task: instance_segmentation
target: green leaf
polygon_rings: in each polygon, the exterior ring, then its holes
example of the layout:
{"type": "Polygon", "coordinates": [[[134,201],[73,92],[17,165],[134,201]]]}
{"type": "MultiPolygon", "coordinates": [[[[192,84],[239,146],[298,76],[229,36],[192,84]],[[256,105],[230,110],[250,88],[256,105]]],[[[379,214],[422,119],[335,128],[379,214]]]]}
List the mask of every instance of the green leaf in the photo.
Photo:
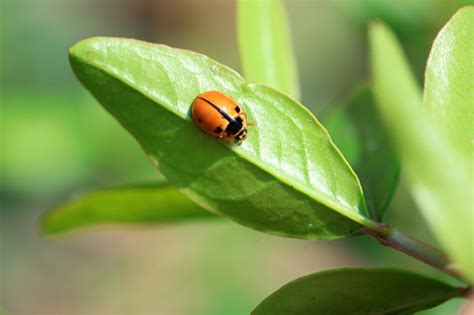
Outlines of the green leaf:
{"type": "Polygon", "coordinates": [[[205,56],[191,52],[129,39],[107,38],[92,38],[76,44],[70,51],[71,64],[77,76],[107,110],[135,137],[164,176],[203,208],[220,213],[244,225],[273,234],[306,239],[332,239],[350,235],[363,225],[372,223],[366,217],[366,209],[358,179],[317,120],[300,104],[271,88],[245,82],[237,73],[205,56]],[[254,126],[250,126],[248,138],[240,145],[223,143],[201,132],[189,119],[189,109],[195,97],[206,90],[218,90],[230,96],[243,106],[254,126]]]}
{"type": "Polygon", "coordinates": [[[452,142],[458,146],[462,153],[470,158],[472,154],[474,134],[473,122],[474,96],[474,42],[473,38],[474,22],[474,7],[467,7],[457,12],[440,32],[434,42],[427,65],[425,77],[425,88],[423,102],[432,115],[436,124],[446,129],[452,142]]]}
{"type": "Polygon", "coordinates": [[[372,92],[365,86],[357,89],[348,103],[330,113],[324,120],[324,124],[328,130],[333,140],[343,153],[361,181],[370,217],[377,221],[381,221],[390,202],[398,183],[399,168],[399,162],[386,130],[377,114],[372,92]]]}
{"type": "Polygon", "coordinates": [[[42,229],[45,234],[58,234],[74,229],[87,226],[106,223],[155,223],[178,222],[188,220],[215,216],[204,210],[191,201],[171,185],[160,183],[98,190],[73,199],[50,210],[42,218],[42,229]]]}
{"type": "Polygon", "coordinates": [[[238,41],[243,71],[244,75],[247,80],[267,85],[281,92],[298,99],[300,95],[300,91],[298,79],[297,64],[294,54],[287,17],[282,1],[278,0],[239,0],[237,3],[237,19],[238,41]]]}
{"type": "Polygon", "coordinates": [[[408,314],[425,309],[431,308],[444,302],[451,298],[463,295],[463,290],[417,274],[400,270],[382,269],[336,269],[313,274],[294,280],[276,291],[257,306],[251,315],[284,315],[315,314],[333,315],[348,314],[356,315],[375,314],[408,314]]]}
{"type": "Polygon", "coordinates": [[[456,264],[470,280],[474,281],[474,257],[472,247],[473,228],[472,209],[472,177],[470,161],[456,150],[443,131],[430,118],[422,106],[420,92],[395,36],[381,23],[373,23],[370,29],[370,38],[372,58],[373,84],[379,110],[397,145],[412,193],[418,205],[438,239],[456,264]]]}

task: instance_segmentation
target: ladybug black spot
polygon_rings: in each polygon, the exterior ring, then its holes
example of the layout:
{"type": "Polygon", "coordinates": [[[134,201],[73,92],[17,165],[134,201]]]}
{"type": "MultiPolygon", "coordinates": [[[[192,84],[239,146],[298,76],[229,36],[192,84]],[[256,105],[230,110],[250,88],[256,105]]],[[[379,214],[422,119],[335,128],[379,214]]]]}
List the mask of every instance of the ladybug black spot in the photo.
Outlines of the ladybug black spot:
{"type": "Polygon", "coordinates": [[[197,121],[201,123],[203,121],[201,119],[197,119],[199,120],[197,121]]]}
{"type": "Polygon", "coordinates": [[[240,113],[241,110],[239,106],[236,106],[235,109],[236,112],[239,113],[240,113]]]}
{"type": "Polygon", "coordinates": [[[220,127],[217,127],[214,131],[214,133],[220,133],[224,130],[220,127]]]}

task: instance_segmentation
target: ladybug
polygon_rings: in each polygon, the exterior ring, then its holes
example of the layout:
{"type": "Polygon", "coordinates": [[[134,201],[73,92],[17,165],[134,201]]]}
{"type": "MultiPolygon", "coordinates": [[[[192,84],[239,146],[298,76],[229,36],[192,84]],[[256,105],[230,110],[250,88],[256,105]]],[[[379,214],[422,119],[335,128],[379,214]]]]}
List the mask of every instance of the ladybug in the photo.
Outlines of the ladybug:
{"type": "Polygon", "coordinates": [[[198,128],[216,138],[229,142],[233,141],[242,142],[247,136],[247,120],[245,112],[242,109],[235,101],[225,94],[215,91],[207,91],[197,96],[193,102],[192,107],[192,119],[198,128]]]}

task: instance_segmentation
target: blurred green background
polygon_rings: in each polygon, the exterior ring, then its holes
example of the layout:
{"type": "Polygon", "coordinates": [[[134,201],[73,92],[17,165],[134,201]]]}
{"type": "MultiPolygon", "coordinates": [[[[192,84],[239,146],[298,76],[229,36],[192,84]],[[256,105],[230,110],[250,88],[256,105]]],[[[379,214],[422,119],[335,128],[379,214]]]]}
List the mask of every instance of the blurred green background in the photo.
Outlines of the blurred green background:
{"type": "MultiPolygon", "coordinates": [[[[38,218],[46,209],[74,195],[100,187],[161,178],[136,143],[94,100],[77,82],[68,64],[67,49],[79,40],[96,35],[131,37],[197,51],[239,70],[239,56],[236,44],[235,3],[230,0],[199,1],[185,0],[2,0],[0,13],[1,63],[1,146],[0,157],[1,189],[0,314],[207,314],[246,314],[266,296],[290,280],[316,271],[344,266],[387,266],[402,267],[450,281],[432,269],[389,249],[385,249],[366,237],[331,242],[290,240],[262,234],[223,220],[152,227],[128,226],[98,227],[86,229],[53,239],[44,238],[39,233],[38,218]]],[[[375,18],[383,20],[397,33],[421,82],[426,60],[433,39],[439,29],[457,9],[469,1],[437,0],[291,0],[286,2],[291,24],[302,86],[302,102],[320,118],[347,99],[356,85],[367,80],[366,23],[375,18]]],[[[404,232],[435,243],[404,187],[403,178],[387,217],[404,232]]],[[[453,314],[461,301],[454,300],[424,314],[453,314]]]]}

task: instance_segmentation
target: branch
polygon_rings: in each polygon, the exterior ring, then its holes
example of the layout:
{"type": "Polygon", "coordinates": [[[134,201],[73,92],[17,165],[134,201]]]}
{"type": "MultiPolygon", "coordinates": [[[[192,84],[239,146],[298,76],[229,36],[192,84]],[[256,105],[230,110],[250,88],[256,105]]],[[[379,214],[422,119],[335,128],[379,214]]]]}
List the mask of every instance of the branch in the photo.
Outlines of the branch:
{"type": "Polygon", "coordinates": [[[429,265],[442,271],[467,284],[471,284],[468,280],[460,274],[456,267],[451,263],[445,253],[427,244],[403,234],[392,226],[388,224],[379,223],[376,225],[363,228],[362,232],[371,236],[384,246],[393,248],[429,265]]]}

